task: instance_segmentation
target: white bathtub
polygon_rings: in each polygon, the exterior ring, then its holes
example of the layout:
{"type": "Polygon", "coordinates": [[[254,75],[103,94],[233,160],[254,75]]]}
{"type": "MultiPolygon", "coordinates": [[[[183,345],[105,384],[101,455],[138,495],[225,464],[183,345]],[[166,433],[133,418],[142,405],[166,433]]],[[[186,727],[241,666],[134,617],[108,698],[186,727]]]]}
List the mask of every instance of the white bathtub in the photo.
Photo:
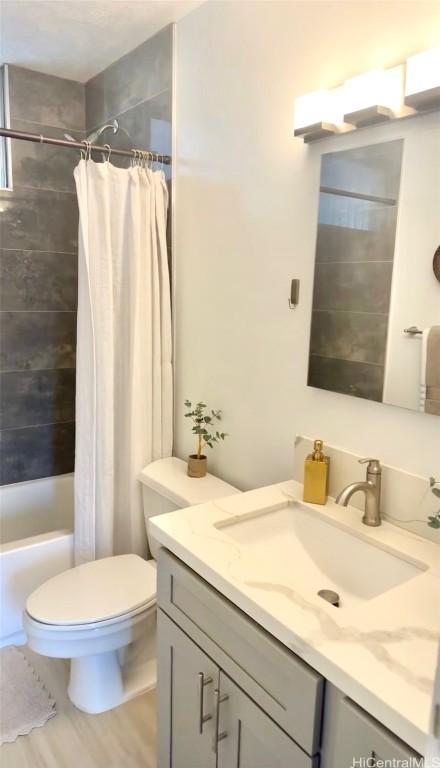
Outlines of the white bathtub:
{"type": "Polygon", "coordinates": [[[1,607],[0,622],[0,647],[11,644],[20,644],[25,642],[22,623],[22,614],[27,596],[38,586],[49,578],[73,566],[73,475],[64,475],[0,487],[0,603],[1,607]]]}

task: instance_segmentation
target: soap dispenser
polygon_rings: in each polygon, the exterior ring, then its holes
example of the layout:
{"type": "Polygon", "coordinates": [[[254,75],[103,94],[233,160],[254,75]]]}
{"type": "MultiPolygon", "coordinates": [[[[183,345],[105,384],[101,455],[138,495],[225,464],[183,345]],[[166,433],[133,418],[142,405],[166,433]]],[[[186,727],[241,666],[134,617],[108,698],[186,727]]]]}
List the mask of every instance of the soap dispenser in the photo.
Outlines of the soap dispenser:
{"type": "Polygon", "coordinates": [[[316,504],[326,504],[328,492],[329,468],[329,457],[324,455],[323,450],[323,440],[315,440],[313,453],[309,454],[305,460],[303,498],[304,501],[316,504]]]}

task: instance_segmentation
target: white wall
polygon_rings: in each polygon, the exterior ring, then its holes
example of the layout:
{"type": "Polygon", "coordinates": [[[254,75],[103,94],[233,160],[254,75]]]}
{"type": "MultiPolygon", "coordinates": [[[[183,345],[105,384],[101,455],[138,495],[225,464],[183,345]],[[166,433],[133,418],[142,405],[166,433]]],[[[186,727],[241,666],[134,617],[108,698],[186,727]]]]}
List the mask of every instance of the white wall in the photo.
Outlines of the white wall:
{"type": "Polygon", "coordinates": [[[413,325],[421,329],[440,324],[440,288],[432,269],[433,255],[440,242],[440,113],[434,112],[416,119],[401,121],[405,142],[399,200],[399,205],[388,335],[384,398],[386,402],[413,408],[418,410],[420,405],[421,336],[404,335],[403,329],[413,325]]]}
{"type": "Polygon", "coordinates": [[[193,449],[188,421],[183,418],[183,400],[205,398],[210,406],[224,410],[224,427],[231,437],[212,454],[211,469],[243,489],[286,479],[292,475],[294,434],[315,435],[355,453],[379,456],[385,462],[422,475],[440,474],[440,418],[306,387],[306,383],[319,179],[319,152],[338,148],[338,139],[320,143],[320,148],[306,146],[292,135],[292,119],[294,96],[320,87],[331,86],[375,66],[391,66],[412,53],[435,45],[440,22],[440,4],[419,2],[207,2],[177,24],[177,140],[175,245],[176,263],[176,454],[183,457],[193,449]],[[291,277],[301,278],[300,306],[294,311],[288,309],[287,299],[291,277]]]}

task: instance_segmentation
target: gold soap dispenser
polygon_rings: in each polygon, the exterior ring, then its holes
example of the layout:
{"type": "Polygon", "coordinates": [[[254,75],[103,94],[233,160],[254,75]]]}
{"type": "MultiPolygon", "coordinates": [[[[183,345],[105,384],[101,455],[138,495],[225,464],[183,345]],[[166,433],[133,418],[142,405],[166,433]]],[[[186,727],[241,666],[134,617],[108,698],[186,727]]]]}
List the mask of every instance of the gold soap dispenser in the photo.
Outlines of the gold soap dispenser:
{"type": "Polygon", "coordinates": [[[323,440],[314,440],[314,451],[305,458],[304,477],[303,500],[315,504],[325,504],[327,500],[329,475],[329,457],[323,454],[323,440]]]}

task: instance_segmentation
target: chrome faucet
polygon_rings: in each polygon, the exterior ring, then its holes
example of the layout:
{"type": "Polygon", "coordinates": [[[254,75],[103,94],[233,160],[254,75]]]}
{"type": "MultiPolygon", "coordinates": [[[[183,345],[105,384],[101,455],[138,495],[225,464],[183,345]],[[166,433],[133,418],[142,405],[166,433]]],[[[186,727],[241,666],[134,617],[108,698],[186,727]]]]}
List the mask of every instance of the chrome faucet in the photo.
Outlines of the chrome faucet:
{"type": "Polygon", "coordinates": [[[365,525],[372,526],[377,526],[381,525],[380,501],[382,468],[378,459],[365,458],[358,461],[362,464],[367,463],[366,481],[355,482],[350,484],[340,492],[336,499],[336,503],[344,506],[348,505],[350,499],[355,492],[362,491],[365,493],[365,510],[362,521],[365,525]]]}

